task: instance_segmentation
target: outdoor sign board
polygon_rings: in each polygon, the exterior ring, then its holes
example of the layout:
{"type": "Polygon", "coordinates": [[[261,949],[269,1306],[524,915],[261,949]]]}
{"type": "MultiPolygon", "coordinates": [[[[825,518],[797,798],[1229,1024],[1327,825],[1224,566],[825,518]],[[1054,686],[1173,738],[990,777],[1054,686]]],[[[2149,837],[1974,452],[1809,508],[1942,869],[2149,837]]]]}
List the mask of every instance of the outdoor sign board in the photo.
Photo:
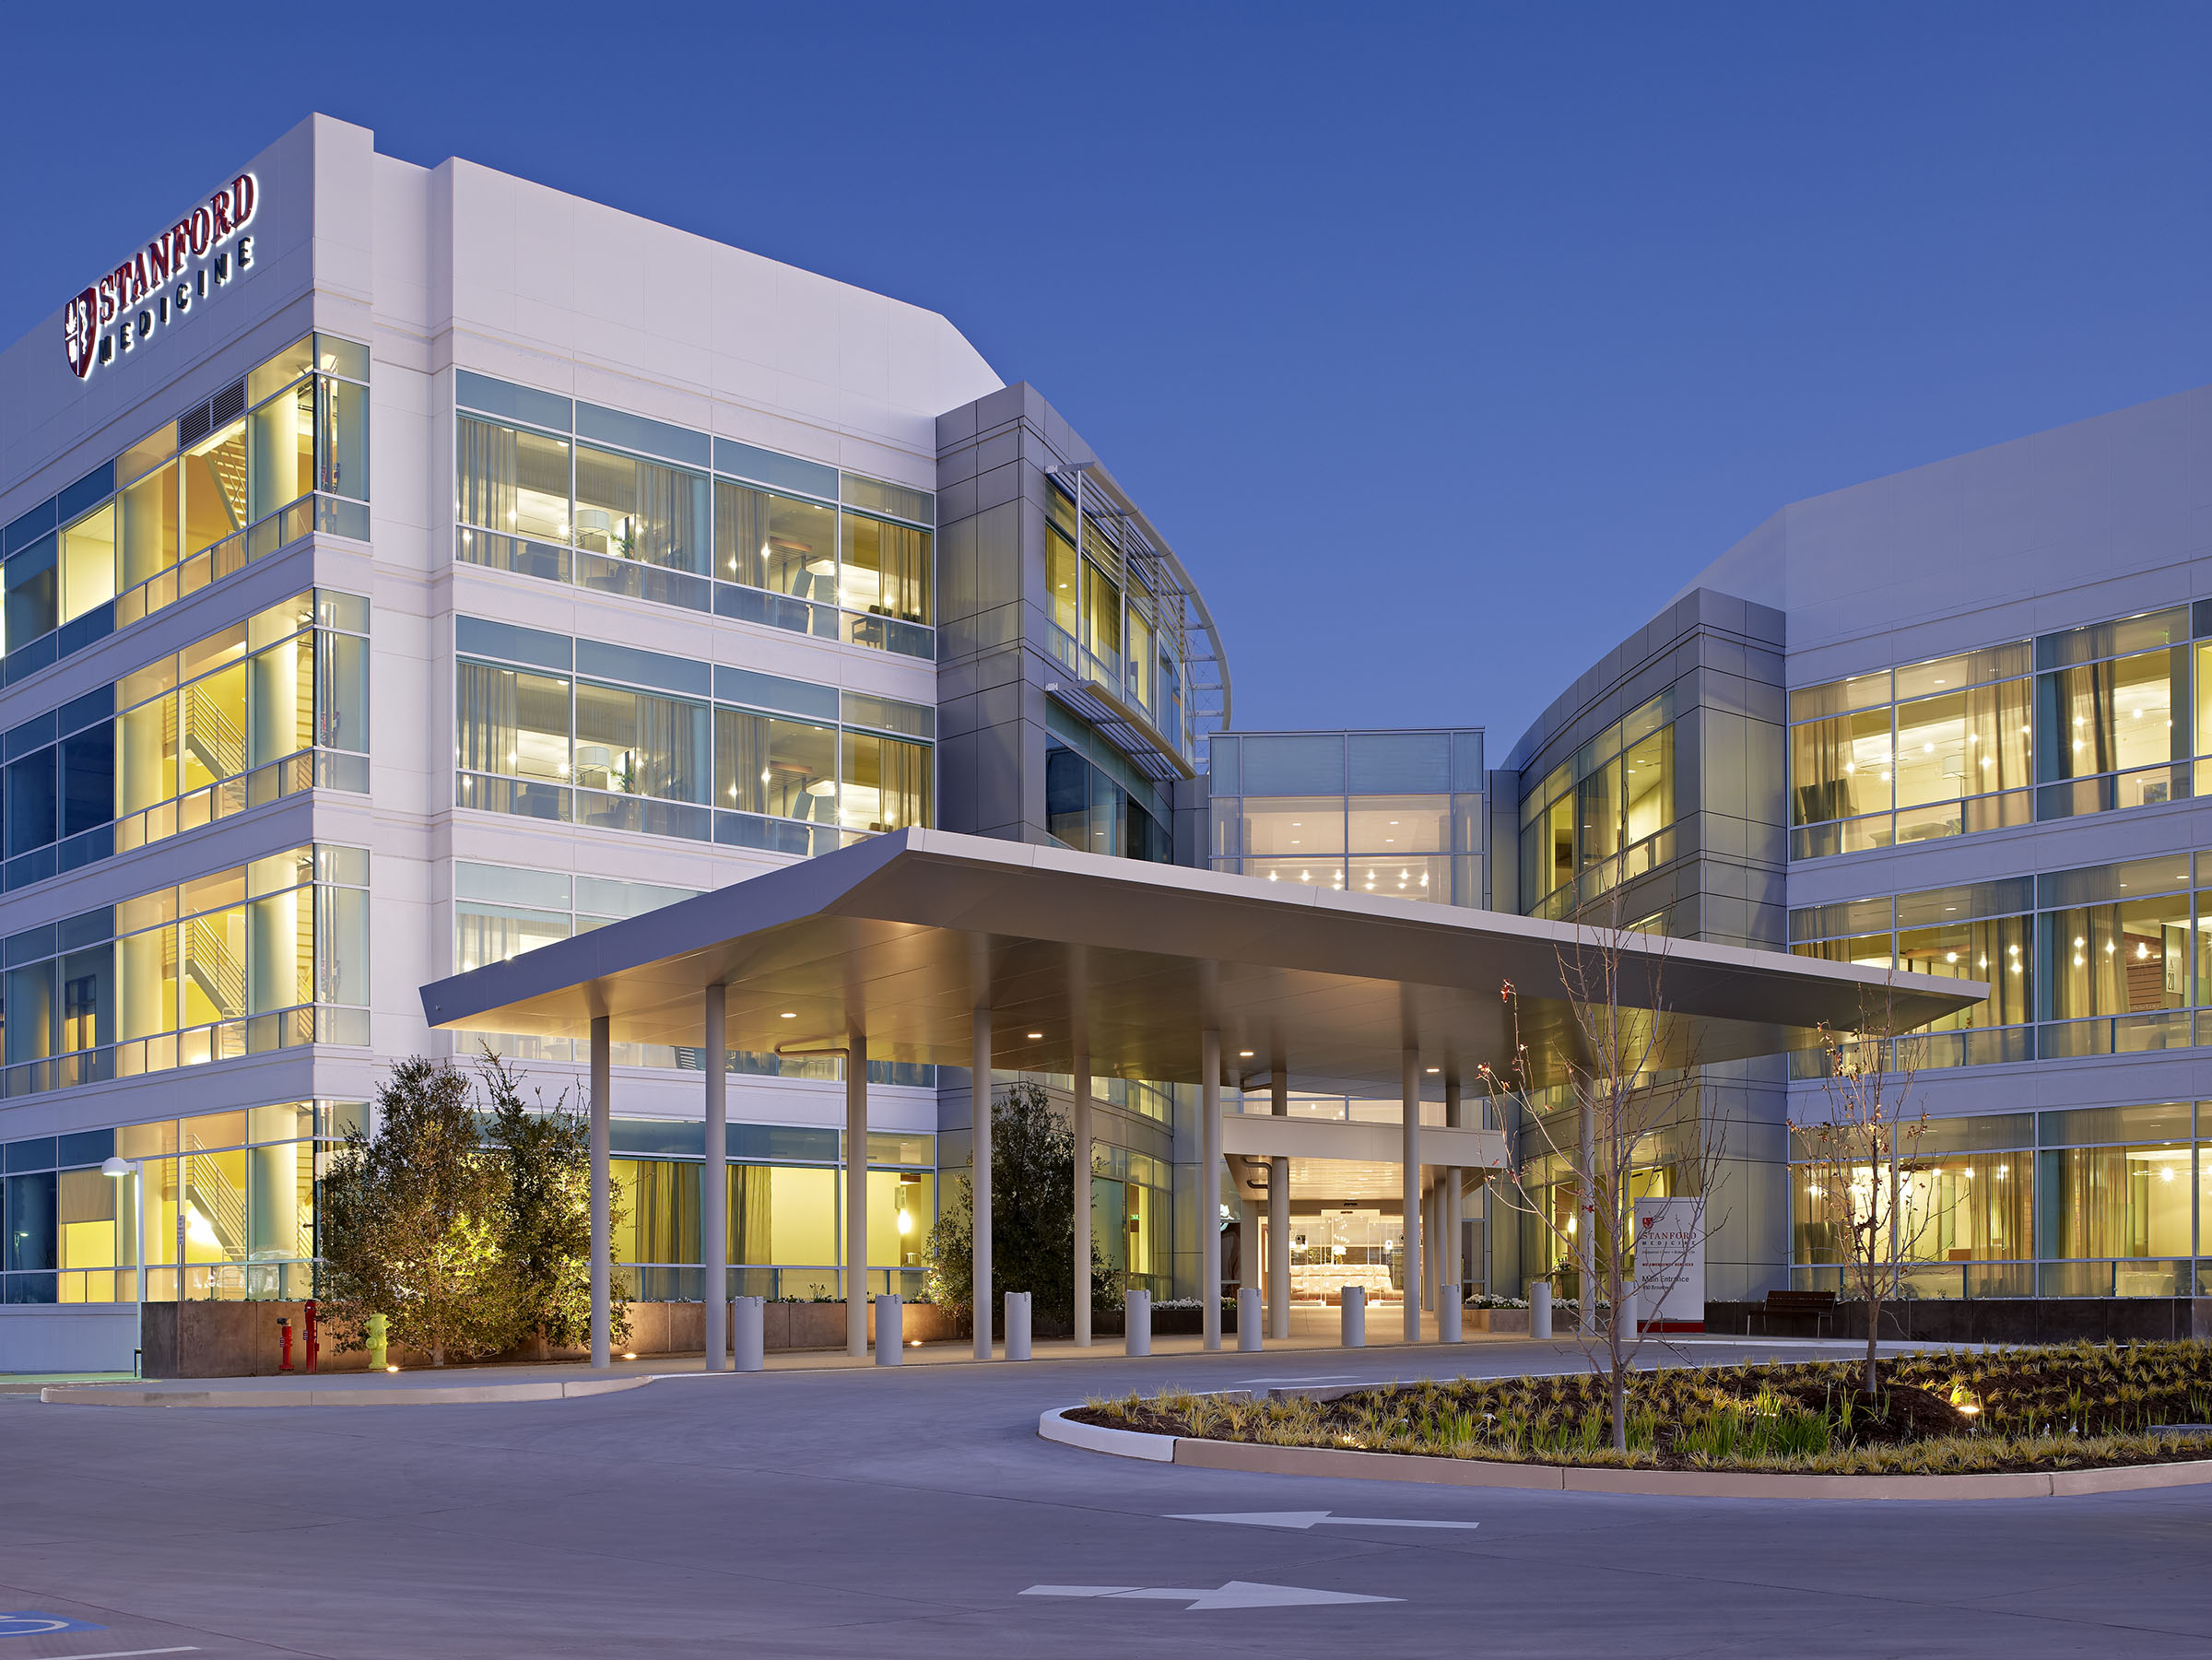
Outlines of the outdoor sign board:
{"type": "Polygon", "coordinates": [[[1702,1200],[1643,1198],[1635,1203],[1636,1247],[1635,1264],[1640,1320],[1658,1329],[1701,1330],[1704,1324],[1705,1243],[1702,1200]]]}
{"type": "Polygon", "coordinates": [[[253,265],[253,238],[244,232],[257,211],[259,189],[254,174],[243,172],[159,234],[143,249],[80,292],[64,309],[65,346],[69,367],[79,380],[88,379],[95,366],[113,362],[119,354],[128,353],[253,265]]]}

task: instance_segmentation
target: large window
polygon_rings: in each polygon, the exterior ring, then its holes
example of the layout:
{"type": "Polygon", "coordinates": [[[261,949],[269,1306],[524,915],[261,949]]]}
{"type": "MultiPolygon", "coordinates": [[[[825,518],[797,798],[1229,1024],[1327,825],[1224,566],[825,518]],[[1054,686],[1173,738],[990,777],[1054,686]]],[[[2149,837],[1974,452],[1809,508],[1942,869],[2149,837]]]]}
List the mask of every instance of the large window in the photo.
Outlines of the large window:
{"type": "Polygon", "coordinates": [[[369,472],[367,397],[368,353],[364,347],[326,336],[311,336],[258,367],[241,383],[129,447],[123,455],[10,527],[12,533],[4,576],[6,651],[12,655],[32,648],[55,654],[135,621],[316,528],[365,538],[369,472]],[[55,645],[43,638],[66,623],[78,632],[55,645]],[[22,530],[43,512],[53,535],[22,530]]]}
{"type": "MultiPolygon", "coordinates": [[[[1792,691],[1789,771],[1793,859],[1820,857],[2098,812],[2159,805],[2191,793],[2193,756],[2212,752],[2206,677],[2190,669],[2212,665],[2212,647],[2189,645],[2194,613],[2175,607],[1792,691]]],[[[2196,619],[2212,629],[2212,607],[2199,606],[2196,619]]]]}
{"type": "Polygon", "coordinates": [[[131,898],[74,919],[12,936],[6,942],[4,1068],[0,1068],[0,1094],[13,1097],[310,1042],[366,1043],[368,995],[368,855],[359,850],[322,846],[298,848],[131,898]]]}
{"type": "Polygon", "coordinates": [[[457,791],[464,806],[802,854],[827,851],[849,835],[927,825],[934,817],[934,710],[892,700],[464,618],[460,621],[455,694],[457,791]],[[681,697],[565,671],[591,665],[670,688],[715,689],[715,696],[681,697]],[[793,712],[735,705],[737,699],[783,704],[793,712]],[[818,842],[802,825],[822,826],[818,842]]]}
{"type": "Polygon", "coordinates": [[[300,1300],[314,1295],[315,1184],[347,1128],[361,1122],[362,1105],[324,1101],[276,1103],[11,1142],[0,1149],[9,1174],[0,1185],[0,1300],[11,1303],[129,1302],[137,1296],[137,1266],[146,1263],[147,1300],[300,1300]],[[119,1182],[103,1174],[99,1164],[112,1155],[137,1162],[137,1177],[119,1182]]]}
{"type": "Polygon", "coordinates": [[[1476,732],[1414,732],[1217,736],[1211,747],[1211,849],[1213,867],[1277,882],[1430,902],[1481,905],[1481,736],[1476,732]]]}
{"type": "Polygon", "coordinates": [[[1522,802],[1521,871],[1524,907],[1532,914],[1564,916],[1673,858],[1669,830],[1677,816],[1671,690],[1645,704],[1558,766],[1522,802]]]}
{"type": "Polygon", "coordinates": [[[934,495],[464,371],[457,371],[456,558],[470,562],[923,658],[935,658],[934,495]]]}

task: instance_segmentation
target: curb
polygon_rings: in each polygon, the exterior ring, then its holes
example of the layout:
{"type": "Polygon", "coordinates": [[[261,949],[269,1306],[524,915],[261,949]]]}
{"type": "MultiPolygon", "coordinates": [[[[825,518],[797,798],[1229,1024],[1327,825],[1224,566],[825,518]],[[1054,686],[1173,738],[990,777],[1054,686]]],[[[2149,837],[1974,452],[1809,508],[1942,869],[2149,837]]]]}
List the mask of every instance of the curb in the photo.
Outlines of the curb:
{"type": "Polygon", "coordinates": [[[1464,1487],[1665,1497],[1905,1501],[1954,1501],[2091,1495],[2212,1484],[2212,1460],[2065,1471],[1943,1476],[1840,1476],[1644,1470],[1508,1463],[1322,1448],[1271,1446],[1112,1430],[1066,1419],[1070,1407],[1045,1412],[1039,1421],[1040,1437],[1097,1453],[1215,1470],[1407,1482],[1464,1487]]]}
{"type": "Polygon", "coordinates": [[[450,1386],[258,1390],[152,1390],[116,1385],[44,1387],[39,1392],[41,1403],[53,1405],[214,1408],[440,1405],[542,1401],[583,1397],[629,1391],[655,1381],[653,1377],[625,1379],[561,1381],[450,1386]]]}

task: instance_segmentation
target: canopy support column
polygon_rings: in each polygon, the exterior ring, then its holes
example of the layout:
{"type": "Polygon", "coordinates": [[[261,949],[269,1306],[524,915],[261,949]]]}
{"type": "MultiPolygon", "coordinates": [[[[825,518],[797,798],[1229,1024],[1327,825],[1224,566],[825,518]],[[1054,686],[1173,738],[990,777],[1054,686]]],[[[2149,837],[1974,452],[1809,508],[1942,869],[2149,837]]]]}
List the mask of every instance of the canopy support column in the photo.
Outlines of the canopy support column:
{"type": "MultiPolygon", "coordinates": [[[[1289,1338],[1290,1263],[1289,1183],[1289,1160],[1280,1156],[1271,1159],[1269,1173],[1267,1285],[1270,1336],[1278,1342],[1289,1338]]],[[[1280,1119],[1288,1115],[1286,1071],[1278,1065],[1271,1081],[1271,1114],[1280,1119]]]]}
{"type": "Polygon", "coordinates": [[[1202,1176],[1200,1199],[1199,1237],[1203,1347],[1208,1352],[1220,1350],[1222,1341],[1220,1207],[1223,1157],[1220,1090],[1220,1038],[1218,1030],[1209,1029],[1202,1035],[1202,1176]]]}
{"type": "Polygon", "coordinates": [[[1073,1309],[1074,1344],[1078,1348],[1089,1348],[1092,1336],[1092,1272],[1091,1197],[1092,1143],[1090,1058],[1087,1047],[1078,1047],[1075,1053],[1071,1117],[1073,1146],[1073,1309]]]}
{"type": "Polygon", "coordinates": [[[994,1308],[992,1274],[992,1013],[986,1007],[973,1012],[971,1038],[971,1301],[974,1316],[974,1359],[992,1360],[994,1308]]]}
{"type": "MultiPolygon", "coordinates": [[[[1456,1295],[1464,1301],[1467,1277],[1463,1257],[1463,1194],[1464,1170],[1456,1166],[1444,1171],[1445,1208],[1443,1221],[1445,1235],[1442,1259],[1446,1284],[1456,1289],[1456,1295]]],[[[1448,1077],[1445,1088],[1446,1126],[1454,1129],[1465,1127],[1462,1085],[1456,1077],[1448,1077]]]]}
{"type": "Polygon", "coordinates": [[[1402,1174],[1404,1333],[1406,1342],[1419,1343],[1421,1336],[1421,1303],[1420,1273],[1422,1235],[1420,1136],[1419,1052],[1409,1046],[1402,1051],[1402,1174]]]}
{"type": "Polygon", "coordinates": [[[611,1365],[611,1333],[610,1278],[611,1026],[610,1016],[594,1016],[590,1022],[589,1178],[590,1239],[590,1365],[602,1370],[611,1365]]]}
{"type": "Polygon", "coordinates": [[[865,1030],[858,1018],[847,1018],[846,1073],[845,1269],[847,1346],[850,1358],[864,1358],[868,1354],[867,1147],[867,1049],[865,1030]]]}
{"type": "Polygon", "coordinates": [[[726,1070],[726,986],[713,983],[704,991],[702,1014],[703,1038],[705,1160],[701,1207],[704,1324],[704,1371],[713,1372],[724,1370],[729,1348],[726,1323],[729,1307],[727,1200],[726,1070]]]}

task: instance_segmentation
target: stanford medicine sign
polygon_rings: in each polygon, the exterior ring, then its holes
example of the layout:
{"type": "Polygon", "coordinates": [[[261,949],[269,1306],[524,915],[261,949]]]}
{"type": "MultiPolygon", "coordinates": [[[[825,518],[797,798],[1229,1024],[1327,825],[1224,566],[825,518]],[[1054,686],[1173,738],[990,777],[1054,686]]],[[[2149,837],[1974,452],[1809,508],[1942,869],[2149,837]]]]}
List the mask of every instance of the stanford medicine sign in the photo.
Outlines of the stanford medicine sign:
{"type": "Polygon", "coordinates": [[[253,265],[253,237],[242,234],[256,212],[258,187],[253,174],[243,172],[134,255],[73,299],[64,310],[65,342],[69,367],[79,379],[88,379],[96,364],[112,363],[119,353],[126,354],[253,265]]]}

